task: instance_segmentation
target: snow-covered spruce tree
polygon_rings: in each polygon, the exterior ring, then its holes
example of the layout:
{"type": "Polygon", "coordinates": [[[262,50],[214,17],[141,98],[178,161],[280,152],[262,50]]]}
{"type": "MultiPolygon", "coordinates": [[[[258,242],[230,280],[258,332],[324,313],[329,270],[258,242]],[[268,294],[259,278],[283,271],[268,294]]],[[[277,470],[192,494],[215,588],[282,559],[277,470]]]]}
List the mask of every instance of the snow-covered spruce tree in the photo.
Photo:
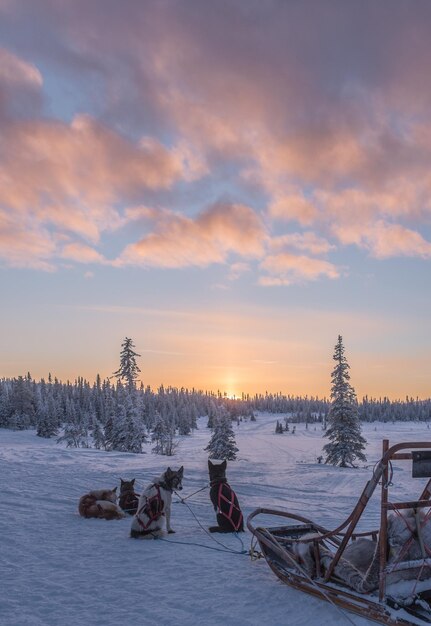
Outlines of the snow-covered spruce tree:
{"type": "Polygon", "coordinates": [[[232,420],[225,410],[220,412],[218,416],[213,418],[214,420],[214,431],[208,445],[205,450],[209,452],[209,458],[218,459],[235,460],[238,451],[232,426],[232,420]]]}
{"type": "Polygon", "coordinates": [[[96,417],[93,423],[92,433],[93,444],[96,449],[104,449],[106,444],[103,427],[99,420],[96,417]]]}
{"type": "Polygon", "coordinates": [[[136,362],[136,357],[142,356],[134,351],[134,345],[132,339],[126,337],[121,345],[122,349],[120,355],[120,367],[113,375],[120,381],[124,381],[129,389],[135,388],[138,375],[141,371],[136,362]]]}
{"type": "Polygon", "coordinates": [[[173,423],[168,417],[163,416],[158,412],[156,414],[154,426],[151,435],[151,441],[155,444],[152,449],[152,453],[169,456],[173,456],[178,445],[178,442],[174,440],[175,430],[173,423]]]}
{"type": "Polygon", "coordinates": [[[325,435],[331,441],[322,448],[326,455],[325,462],[340,467],[354,466],[354,460],[367,461],[363,451],[365,447],[366,441],[361,434],[361,428],[358,413],[358,405],[354,388],[350,383],[349,365],[344,353],[344,348],[341,335],[339,334],[333,357],[336,362],[332,375],[331,398],[331,405],[328,416],[328,428],[325,435]]]}
{"type": "Polygon", "coordinates": [[[37,427],[37,436],[46,438],[50,438],[58,435],[58,422],[53,399],[51,397],[46,401],[41,400],[37,407],[38,422],[37,427]]]}
{"type": "Polygon", "coordinates": [[[117,404],[113,427],[112,449],[120,451],[136,453],[142,453],[142,445],[146,440],[146,435],[144,425],[142,420],[138,413],[136,402],[136,396],[137,392],[134,388],[124,387],[118,382],[117,389],[117,404]]]}
{"type": "Polygon", "coordinates": [[[277,420],[275,429],[275,433],[278,434],[283,434],[284,430],[283,429],[282,423],[278,420],[277,420]]]}
{"type": "Polygon", "coordinates": [[[12,414],[11,423],[11,428],[19,430],[29,428],[35,424],[35,410],[33,394],[31,384],[31,378],[29,373],[26,378],[19,376],[13,382],[11,401],[12,414]]]}
{"type": "Polygon", "coordinates": [[[63,435],[57,438],[57,443],[65,442],[67,447],[84,448],[89,448],[90,446],[88,435],[88,416],[80,411],[71,400],[66,400],[66,407],[67,421],[65,422],[63,435]]]}
{"type": "Polygon", "coordinates": [[[103,443],[105,451],[110,451],[114,449],[115,443],[114,416],[110,415],[107,420],[104,426],[103,433],[103,443]]]}

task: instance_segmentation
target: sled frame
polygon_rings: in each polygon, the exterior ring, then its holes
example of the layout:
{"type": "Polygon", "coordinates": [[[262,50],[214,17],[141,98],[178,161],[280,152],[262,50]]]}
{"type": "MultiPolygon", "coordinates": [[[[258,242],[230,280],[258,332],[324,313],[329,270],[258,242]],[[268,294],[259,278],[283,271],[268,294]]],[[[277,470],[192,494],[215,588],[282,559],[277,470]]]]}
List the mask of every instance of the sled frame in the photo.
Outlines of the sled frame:
{"type": "MultiPolygon", "coordinates": [[[[431,478],[429,478],[417,501],[392,502],[389,498],[390,486],[390,468],[393,461],[413,460],[413,450],[431,450],[431,442],[416,442],[400,443],[389,447],[389,440],[384,439],[382,443],[382,457],[375,467],[372,478],[367,482],[353,510],[346,520],[334,530],[330,531],[302,516],[284,511],[262,508],[258,508],[248,516],[247,526],[258,541],[269,566],[280,579],[290,586],[337,605],[359,615],[383,624],[393,625],[416,626],[417,622],[413,622],[395,616],[388,610],[386,602],[387,566],[387,530],[388,512],[412,508],[431,507],[431,478]],[[334,575],[334,570],[350,541],[359,537],[368,537],[378,541],[379,559],[379,577],[378,602],[371,597],[360,594],[343,585],[334,575]],[[313,543],[317,574],[317,580],[309,579],[296,562],[296,558],[290,550],[284,546],[280,536],[283,529],[298,535],[310,532],[318,532],[320,536],[316,538],[289,537],[289,543],[302,544],[313,543]],[[380,504],[380,528],[367,532],[354,533],[355,529],[368,503],[380,483],[381,487],[380,504]],[[301,522],[300,526],[288,526],[270,529],[253,526],[252,521],[256,516],[261,514],[281,517],[287,520],[301,522]],[[331,562],[324,577],[321,577],[319,544],[329,544],[335,551],[331,562]]],[[[391,568],[391,572],[401,568],[397,564],[391,568]]]]}

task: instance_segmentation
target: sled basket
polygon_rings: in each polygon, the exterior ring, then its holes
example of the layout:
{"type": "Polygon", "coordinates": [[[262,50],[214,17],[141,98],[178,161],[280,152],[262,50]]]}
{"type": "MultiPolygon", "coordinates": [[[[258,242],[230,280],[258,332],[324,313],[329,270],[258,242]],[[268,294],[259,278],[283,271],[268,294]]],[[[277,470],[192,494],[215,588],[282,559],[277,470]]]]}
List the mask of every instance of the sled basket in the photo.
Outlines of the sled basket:
{"type": "MultiPolygon", "coordinates": [[[[259,508],[252,512],[247,519],[247,526],[259,543],[262,553],[271,569],[281,581],[293,588],[306,593],[370,620],[387,625],[412,626],[431,624],[431,549],[421,541],[422,551],[421,558],[413,561],[399,561],[388,564],[388,512],[398,515],[407,509],[422,511],[422,520],[431,520],[431,478],[425,485],[418,500],[406,502],[389,502],[389,467],[393,461],[428,458],[431,442],[403,443],[389,447],[389,442],[384,439],[382,458],[376,466],[355,507],[343,524],[331,531],[306,518],[289,512],[271,509],[259,508]],[[371,540],[376,545],[373,561],[376,572],[375,585],[369,588],[361,581],[360,591],[349,586],[339,573],[345,571],[336,565],[346,563],[345,550],[360,538],[371,540]],[[355,534],[355,529],[374,491],[381,482],[381,512],[380,529],[355,534]],[[397,593],[397,585],[391,583],[391,574],[407,571],[409,583],[414,583],[413,593],[406,597],[397,593]],[[255,526],[255,518],[261,515],[283,518],[284,525],[274,526],[255,526]],[[311,556],[313,567],[312,573],[303,564],[302,557],[304,553],[311,556]],[[416,455],[417,449],[427,454],[416,455]]],[[[417,467],[412,476],[418,475],[417,467]]],[[[422,477],[427,472],[419,472],[422,477]]],[[[405,590],[402,584],[398,589],[405,590]]]]}

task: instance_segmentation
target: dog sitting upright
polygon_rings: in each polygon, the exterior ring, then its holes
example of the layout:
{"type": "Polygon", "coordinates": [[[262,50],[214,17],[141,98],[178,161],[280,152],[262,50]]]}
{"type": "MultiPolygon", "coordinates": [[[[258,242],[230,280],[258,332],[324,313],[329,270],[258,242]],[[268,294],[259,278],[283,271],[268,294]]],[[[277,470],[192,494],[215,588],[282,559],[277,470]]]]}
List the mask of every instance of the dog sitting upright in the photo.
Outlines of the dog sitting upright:
{"type": "Polygon", "coordinates": [[[80,498],[79,503],[79,514],[86,518],[97,518],[109,520],[116,519],[121,519],[126,517],[122,510],[116,505],[117,497],[116,491],[117,487],[111,490],[97,490],[89,492],[80,498]]]}
{"type": "Polygon", "coordinates": [[[219,532],[223,533],[240,532],[244,531],[243,522],[243,517],[236,494],[227,482],[226,473],[227,462],[226,460],[221,463],[214,464],[208,459],[208,465],[210,481],[210,495],[211,501],[217,514],[217,520],[218,526],[209,527],[209,532],[219,532]]]}
{"type": "Polygon", "coordinates": [[[166,521],[166,529],[168,533],[175,533],[170,524],[172,494],[173,490],[182,490],[183,466],[177,471],[173,471],[168,467],[158,480],[148,485],[141,494],[139,499],[137,511],[132,521],[130,537],[135,538],[156,538],[164,534],[163,527],[166,521]]]}
{"type": "Polygon", "coordinates": [[[126,513],[130,515],[134,515],[138,508],[139,495],[135,493],[134,488],[135,478],[129,481],[125,481],[120,478],[120,488],[119,505],[122,510],[126,513]]]}

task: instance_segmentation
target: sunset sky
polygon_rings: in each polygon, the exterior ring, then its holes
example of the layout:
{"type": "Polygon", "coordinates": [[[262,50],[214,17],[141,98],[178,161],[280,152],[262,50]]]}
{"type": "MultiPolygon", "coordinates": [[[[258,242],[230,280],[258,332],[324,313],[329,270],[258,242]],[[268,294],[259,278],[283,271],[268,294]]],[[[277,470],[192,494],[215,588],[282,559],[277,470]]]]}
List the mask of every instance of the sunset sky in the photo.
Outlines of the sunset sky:
{"type": "Polygon", "coordinates": [[[0,377],[14,377],[29,371],[36,379],[51,373],[62,379],[109,377],[118,366],[120,345],[126,335],[135,341],[144,384],[195,387],[235,394],[267,391],[329,396],[334,344],[342,334],[357,396],[430,397],[431,374],[431,2],[427,0],[0,0],[0,377]]]}

